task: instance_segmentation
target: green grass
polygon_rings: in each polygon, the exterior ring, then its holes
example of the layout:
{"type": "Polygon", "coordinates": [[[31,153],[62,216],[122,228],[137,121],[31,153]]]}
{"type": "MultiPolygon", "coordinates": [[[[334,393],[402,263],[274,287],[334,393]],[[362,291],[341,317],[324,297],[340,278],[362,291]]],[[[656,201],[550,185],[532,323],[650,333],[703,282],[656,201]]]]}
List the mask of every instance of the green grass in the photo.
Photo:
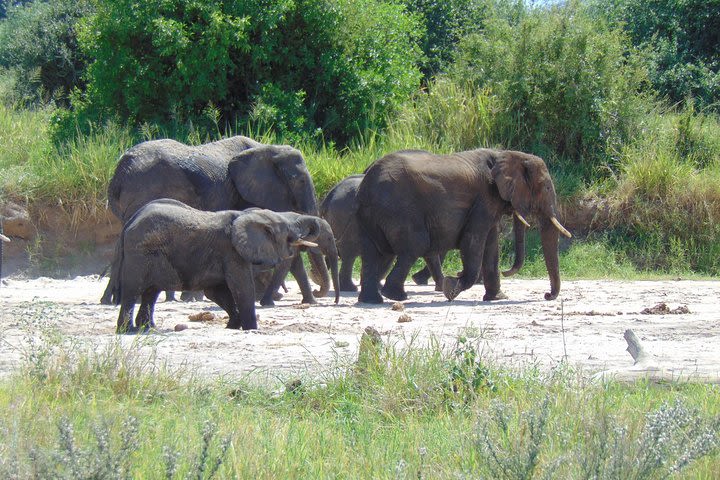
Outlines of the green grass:
{"type": "MultiPolygon", "coordinates": [[[[362,342],[360,363],[338,364],[317,375],[305,375],[291,388],[265,384],[252,377],[213,380],[194,377],[188,370],[169,370],[158,357],[147,360],[149,336],[125,347],[112,340],[105,348],[91,348],[44,328],[29,348],[21,371],[0,382],[0,477],[11,478],[209,478],[215,467],[218,478],[657,478],[686,453],[701,459],[691,462],[676,478],[709,479],[720,475],[719,451],[720,399],[716,386],[703,385],[591,383],[564,363],[547,372],[530,368],[523,371],[510,371],[494,367],[479,356],[476,343],[461,336],[453,347],[413,341],[408,349],[362,342]],[[648,474],[640,475],[636,461],[645,458],[652,464],[648,474]],[[595,477],[581,472],[594,466],[595,477]],[[693,453],[690,445],[707,447],[693,453]],[[659,438],[652,436],[659,428],[664,434],[659,438]]],[[[28,325],[35,324],[53,308],[31,312],[36,318],[20,319],[28,325]]]]}

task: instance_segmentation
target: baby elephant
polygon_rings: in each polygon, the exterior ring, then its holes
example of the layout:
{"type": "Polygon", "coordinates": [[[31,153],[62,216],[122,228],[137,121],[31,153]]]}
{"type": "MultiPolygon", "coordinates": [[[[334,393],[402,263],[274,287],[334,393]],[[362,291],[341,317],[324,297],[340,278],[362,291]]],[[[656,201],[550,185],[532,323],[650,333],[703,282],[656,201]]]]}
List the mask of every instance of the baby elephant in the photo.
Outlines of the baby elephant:
{"type": "Polygon", "coordinates": [[[275,212],[269,210],[233,211],[206,212],[192,208],[177,200],[161,199],[149,203],[138,210],[125,225],[121,234],[117,251],[116,303],[121,305],[117,323],[117,333],[133,332],[154,327],[153,317],[155,301],[162,290],[202,290],[206,296],[226,311],[229,316],[227,328],[256,329],[255,292],[253,277],[253,265],[260,269],[270,268],[294,256],[300,246],[317,247],[316,243],[305,241],[297,227],[275,212]],[[137,297],[141,297],[141,304],[133,325],[132,316],[137,297]]]}

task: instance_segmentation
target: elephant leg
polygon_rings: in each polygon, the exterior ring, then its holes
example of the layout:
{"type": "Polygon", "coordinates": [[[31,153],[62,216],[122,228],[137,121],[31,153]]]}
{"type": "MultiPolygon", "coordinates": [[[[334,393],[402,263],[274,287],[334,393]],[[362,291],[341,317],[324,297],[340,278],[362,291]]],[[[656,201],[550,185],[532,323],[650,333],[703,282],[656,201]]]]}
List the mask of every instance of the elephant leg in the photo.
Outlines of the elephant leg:
{"type": "Polygon", "coordinates": [[[499,230],[496,224],[488,233],[485,245],[482,263],[482,280],[485,287],[485,293],[482,301],[488,301],[508,298],[501,290],[500,285],[499,258],[499,230]]]}
{"type": "Polygon", "coordinates": [[[357,292],[357,287],[354,283],[352,278],[353,268],[356,256],[352,256],[350,257],[346,257],[342,259],[341,265],[339,273],[339,277],[340,287],[341,291],[353,292],[357,292]]]}
{"type": "Polygon", "coordinates": [[[445,277],[443,287],[443,292],[448,300],[451,301],[461,292],[470,288],[474,285],[481,273],[482,264],[487,234],[487,231],[483,234],[478,234],[480,238],[471,238],[461,240],[460,254],[463,266],[463,270],[458,277],[445,277]]]}
{"type": "Polygon", "coordinates": [[[382,295],[393,300],[402,301],[407,299],[407,294],[404,289],[404,282],[417,258],[406,254],[398,255],[395,265],[387,277],[384,285],[381,290],[382,295]]]}
{"type": "Polygon", "coordinates": [[[165,301],[168,302],[172,302],[176,301],[175,292],[176,291],[169,290],[167,291],[165,291],[165,301]]]}
{"type": "Polygon", "coordinates": [[[203,291],[183,291],[180,297],[181,301],[185,302],[189,302],[202,301],[203,299],[203,291]]]}
{"type": "Polygon", "coordinates": [[[379,281],[384,271],[384,266],[389,264],[392,260],[393,256],[390,254],[382,254],[372,242],[368,239],[363,239],[363,248],[361,258],[361,290],[358,298],[358,302],[378,304],[383,303],[383,299],[379,291],[379,281]]]}
{"type": "Polygon", "coordinates": [[[426,263],[426,267],[431,274],[435,285],[435,291],[443,291],[444,277],[442,271],[441,257],[438,255],[434,255],[430,256],[424,257],[426,263]]]}
{"type": "Polygon", "coordinates": [[[275,267],[270,281],[265,290],[260,302],[261,306],[274,306],[274,296],[280,287],[292,265],[295,258],[300,258],[299,253],[292,260],[284,261],[275,267]]]}
{"type": "Polygon", "coordinates": [[[135,320],[135,324],[139,331],[146,331],[152,328],[155,328],[153,317],[155,304],[160,293],[160,290],[155,288],[149,288],[141,295],[141,303],[135,320]]]}
{"type": "Polygon", "coordinates": [[[231,293],[233,301],[236,306],[237,316],[231,315],[226,328],[236,329],[240,328],[244,330],[257,329],[257,319],[255,311],[255,290],[252,269],[250,265],[235,264],[226,266],[226,279],[227,287],[231,293]]]}
{"type": "Polygon", "coordinates": [[[209,299],[221,307],[228,315],[229,319],[228,324],[228,328],[240,328],[241,320],[240,322],[239,313],[231,292],[226,284],[223,284],[219,286],[204,290],[204,294],[209,299]],[[237,325],[231,327],[230,325],[237,325]]]}
{"type": "MultiPolygon", "coordinates": [[[[290,269],[298,284],[302,294],[302,303],[307,304],[313,304],[317,303],[313,294],[309,279],[304,267],[300,253],[293,258],[290,269]]],[[[275,289],[279,288],[279,283],[275,289]]]]}
{"type": "Polygon", "coordinates": [[[133,323],[133,316],[136,300],[135,296],[129,296],[123,295],[121,302],[120,312],[119,312],[116,329],[116,333],[120,334],[127,333],[132,333],[137,331],[133,323]]]}
{"type": "Polygon", "coordinates": [[[103,305],[113,305],[113,297],[115,294],[113,286],[112,278],[110,278],[101,298],[99,302],[103,305]]]}
{"type": "Polygon", "coordinates": [[[418,285],[427,285],[429,280],[432,275],[427,265],[414,274],[412,276],[412,280],[418,285]]]}

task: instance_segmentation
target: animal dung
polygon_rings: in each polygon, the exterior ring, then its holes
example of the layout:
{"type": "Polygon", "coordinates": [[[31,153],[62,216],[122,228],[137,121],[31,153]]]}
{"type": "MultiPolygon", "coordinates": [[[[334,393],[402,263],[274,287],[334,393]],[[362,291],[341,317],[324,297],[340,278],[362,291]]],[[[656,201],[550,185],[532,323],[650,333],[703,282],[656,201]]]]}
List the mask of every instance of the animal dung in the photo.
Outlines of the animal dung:
{"type": "Polygon", "coordinates": [[[404,313],[398,318],[397,322],[400,323],[404,323],[411,322],[412,320],[411,316],[405,313],[404,313]]]}
{"type": "Polygon", "coordinates": [[[188,327],[187,325],[183,323],[180,323],[175,325],[174,330],[175,332],[179,332],[187,329],[188,327]]]}
{"type": "Polygon", "coordinates": [[[188,317],[190,321],[199,322],[210,322],[215,320],[217,316],[211,312],[207,311],[203,311],[198,313],[189,315],[188,317]]]}
{"type": "Polygon", "coordinates": [[[664,302],[661,302],[653,307],[649,307],[644,309],[639,313],[644,314],[653,314],[657,315],[676,314],[689,314],[690,312],[686,305],[681,305],[674,309],[670,309],[668,305],[664,302]]]}
{"type": "Polygon", "coordinates": [[[396,302],[392,304],[391,309],[394,311],[404,311],[405,308],[403,303],[399,302],[396,302]]]}

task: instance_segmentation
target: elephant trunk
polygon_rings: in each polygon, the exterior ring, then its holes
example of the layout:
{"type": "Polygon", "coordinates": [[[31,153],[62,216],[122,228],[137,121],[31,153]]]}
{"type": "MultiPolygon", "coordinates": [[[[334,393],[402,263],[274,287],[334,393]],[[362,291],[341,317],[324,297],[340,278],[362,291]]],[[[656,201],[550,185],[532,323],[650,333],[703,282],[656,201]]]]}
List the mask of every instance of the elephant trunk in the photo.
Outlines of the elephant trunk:
{"type": "Polygon", "coordinates": [[[308,250],[308,255],[311,268],[310,275],[314,282],[319,285],[319,289],[314,291],[313,294],[317,297],[323,297],[328,294],[330,287],[330,275],[326,264],[324,260],[324,255],[316,248],[308,250]]]}
{"type": "Polygon", "coordinates": [[[525,227],[525,221],[517,214],[513,216],[513,226],[515,254],[514,263],[512,267],[508,270],[503,272],[503,276],[511,276],[521,269],[524,263],[525,253],[525,236],[526,232],[525,227]]]}
{"type": "Polygon", "coordinates": [[[543,253],[550,280],[551,287],[551,291],[545,294],[545,300],[551,300],[556,299],[560,291],[559,256],[558,249],[559,233],[558,229],[554,226],[550,219],[543,217],[540,221],[540,231],[543,253]]]}
{"type": "Polygon", "coordinates": [[[338,255],[337,250],[334,249],[334,252],[330,252],[327,256],[327,258],[329,265],[332,278],[333,287],[335,291],[335,304],[339,304],[340,292],[339,276],[338,259],[338,255]]]}

